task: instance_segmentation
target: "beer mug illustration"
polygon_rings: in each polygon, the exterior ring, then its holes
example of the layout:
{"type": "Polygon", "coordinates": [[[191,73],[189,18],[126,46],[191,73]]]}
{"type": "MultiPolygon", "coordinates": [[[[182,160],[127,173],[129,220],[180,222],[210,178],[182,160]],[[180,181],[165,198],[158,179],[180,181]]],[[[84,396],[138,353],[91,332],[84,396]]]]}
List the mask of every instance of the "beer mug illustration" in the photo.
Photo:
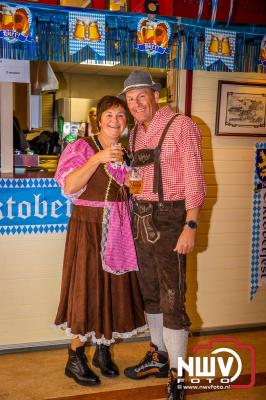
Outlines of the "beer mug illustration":
{"type": "Polygon", "coordinates": [[[77,19],[76,22],[76,24],[73,36],[76,40],[81,40],[81,41],[85,40],[85,24],[83,20],[81,19],[77,19]]]}
{"type": "Polygon", "coordinates": [[[262,40],[260,48],[260,54],[259,59],[261,62],[265,62],[266,60],[266,35],[265,35],[262,40]]]}
{"type": "Polygon", "coordinates": [[[28,16],[26,12],[22,7],[21,9],[17,9],[14,16],[14,29],[18,32],[26,36],[30,35],[29,34],[29,29],[30,31],[28,16]]]}
{"type": "Polygon", "coordinates": [[[219,41],[217,36],[213,35],[211,35],[211,39],[210,44],[208,48],[208,52],[214,55],[218,55],[219,51],[219,41]]]}
{"type": "Polygon", "coordinates": [[[152,42],[154,41],[155,33],[155,27],[154,23],[153,23],[147,20],[146,25],[142,26],[141,31],[141,35],[143,39],[144,42],[152,42]]]}
{"type": "Polygon", "coordinates": [[[88,29],[88,40],[96,42],[101,40],[101,35],[99,29],[97,20],[94,20],[90,22],[88,29]]]}
{"type": "Polygon", "coordinates": [[[159,23],[156,28],[155,31],[155,42],[158,46],[167,47],[168,47],[168,33],[166,25],[163,23],[159,23]]]}
{"type": "Polygon", "coordinates": [[[3,7],[2,12],[2,29],[10,30],[14,30],[14,16],[15,12],[9,7],[3,7]]]}
{"type": "Polygon", "coordinates": [[[221,45],[221,48],[222,56],[228,57],[231,56],[231,49],[229,41],[229,37],[223,37],[221,45]]]}
{"type": "Polygon", "coordinates": [[[265,62],[266,60],[266,47],[265,49],[261,48],[260,51],[260,58],[259,56],[260,61],[265,62]]]}

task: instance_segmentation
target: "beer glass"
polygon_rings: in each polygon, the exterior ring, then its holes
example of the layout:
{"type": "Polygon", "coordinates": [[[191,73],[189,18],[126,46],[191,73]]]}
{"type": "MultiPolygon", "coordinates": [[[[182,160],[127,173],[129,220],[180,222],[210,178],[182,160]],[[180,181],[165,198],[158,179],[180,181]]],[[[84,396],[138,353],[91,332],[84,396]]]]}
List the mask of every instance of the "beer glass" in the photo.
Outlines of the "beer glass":
{"type": "MultiPolygon", "coordinates": [[[[121,166],[122,164],[122,162],[121,161],[117,161],[115,162],[111,162],[112,166],[116,168],[121,166]]],[[[110,147],[113,148],[122,148],[122,147],[121,143],[112,143],[110,147]]]]}
{"type": "Polygon", "coordinates": [[[4,6],[2,9],[2,29],[11,30],[15,29],[14,28],[14,10],[10,9],[12,8],[6,7],[4,6]]]}
{"type": "Polygon", "coordinates": [[[141,193],[143,185],[143,178],[142,174],[140,170],[136,168],[133,168],[129,176],[129,189],[130,193],[134,195],[137,194],[141,193]]]}
{"type": "Polygon", "coordinates": [[[96,42],[101,40],[101,35],[99,29],[97,20],[93,20],[95,21],[91,21],[88,27],[88,40],[96,42]]]}
{"type": "Polygon", "coordinates": [[[153,41],[155,34],[155,27],[153,23],[148,23],[144,26],[142,26],[141,30],[141,34],[143,38],[144,42],[148,42],[153,41]]]}
{"type": "Polygon", "coordinates": [[[73,37],[77,40],[84,41],[85,39],[85,24],[83,20],[81,19],[77,19],[76,22],[75,30],[73,34],[73,37]]]}

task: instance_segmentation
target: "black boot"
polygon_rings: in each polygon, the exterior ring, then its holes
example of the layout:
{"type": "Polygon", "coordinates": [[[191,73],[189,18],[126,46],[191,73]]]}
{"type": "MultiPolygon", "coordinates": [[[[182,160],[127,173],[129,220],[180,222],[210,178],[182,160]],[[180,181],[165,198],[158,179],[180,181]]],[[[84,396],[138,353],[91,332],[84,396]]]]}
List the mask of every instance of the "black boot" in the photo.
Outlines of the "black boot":
{"type": "Polygon", "coordinates": [[[177,371],[175,368],[171,368],[169,372],[168,378],[167,393],[167,400],[184,400],[185,398],[185,391],[183,385],[183,383],[178,383],[177,380],[178,379],[177,375],[177,371]]]}
{"type": "Polygon", "coordinates": [[[87,358],[85,354],[84,355],[85,346],[77,347],[76,351],[72,350],[70,345],[68,350],[69,356],[65,369],[65,375],[72,378],[79,384],[85,386],[90,386],[95,385],[100,383],[99,377],[88,367],[87,362],[87,358]]]}
{"type": "Polygon", "coordinates": [[[110,346],[107,346],[102,344],[100,345],[96,344],[96,348],[93,359],[92,358],[92,363],[95,367],[100,368],[100,370],[103,376],[110,377],[115,377],[119,375],[119,370],[117,366],[114,363],[111,358],[110,346]]]}

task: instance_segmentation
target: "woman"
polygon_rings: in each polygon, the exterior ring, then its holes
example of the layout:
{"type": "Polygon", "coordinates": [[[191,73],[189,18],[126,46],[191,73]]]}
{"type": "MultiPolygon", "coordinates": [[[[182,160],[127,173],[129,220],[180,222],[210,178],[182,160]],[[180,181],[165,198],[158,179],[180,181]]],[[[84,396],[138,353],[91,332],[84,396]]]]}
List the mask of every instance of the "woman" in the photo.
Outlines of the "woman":
{"type": "Polygon", "coordinates": [[[123,158],[123,149],[116,145],[126,126],[126,107],[123,101],[113,96],[105,96],[99,102],[97,108],[97,122],[100,133],[92,137],[79,139],[74,144],[69,144],[61,156],[55,178],[65,193],[73,198],[73,211],[69,222],[65,250],[60,302],[55,322],[56,326],[65,329],[72,339],[69,349],[69,357],[64,373],[82,385],[94,385],[100,383],[99,377],[89,368],[84,351],[85,341],[90,337],[96,344],[96,350],[92,362],[94,366],[99,367],[103,375],[110,377],[119,375],[119,370],[111,359],[110,344],[118,337],[129,337],[146,328],[141,298],[136,276],[137,262],[130,224],[126,191],[123,185],[127,171],[123,158]]]}

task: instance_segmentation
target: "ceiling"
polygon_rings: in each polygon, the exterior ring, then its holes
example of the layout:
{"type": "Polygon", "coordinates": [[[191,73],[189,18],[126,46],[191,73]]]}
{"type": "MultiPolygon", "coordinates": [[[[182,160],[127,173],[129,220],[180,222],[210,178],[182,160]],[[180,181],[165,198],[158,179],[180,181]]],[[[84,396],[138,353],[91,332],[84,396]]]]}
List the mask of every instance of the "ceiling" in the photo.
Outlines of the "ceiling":
{"type": "MultiPolygon", "coordinates": [[[[147,68],[143,68],[124,66],[112,66],[92,65],[88,65],[71,63],[67,63],[61,62],[62,63],[51,62],[50,64],[52,68],[55,73],[81,74],[90,75],[113,76],[127,76],[132,71],[136,69],[143,69],[147,70],[147,68]]],[[[166,69],[152,68],[152,77],[166,77],[166,69]]]]}

